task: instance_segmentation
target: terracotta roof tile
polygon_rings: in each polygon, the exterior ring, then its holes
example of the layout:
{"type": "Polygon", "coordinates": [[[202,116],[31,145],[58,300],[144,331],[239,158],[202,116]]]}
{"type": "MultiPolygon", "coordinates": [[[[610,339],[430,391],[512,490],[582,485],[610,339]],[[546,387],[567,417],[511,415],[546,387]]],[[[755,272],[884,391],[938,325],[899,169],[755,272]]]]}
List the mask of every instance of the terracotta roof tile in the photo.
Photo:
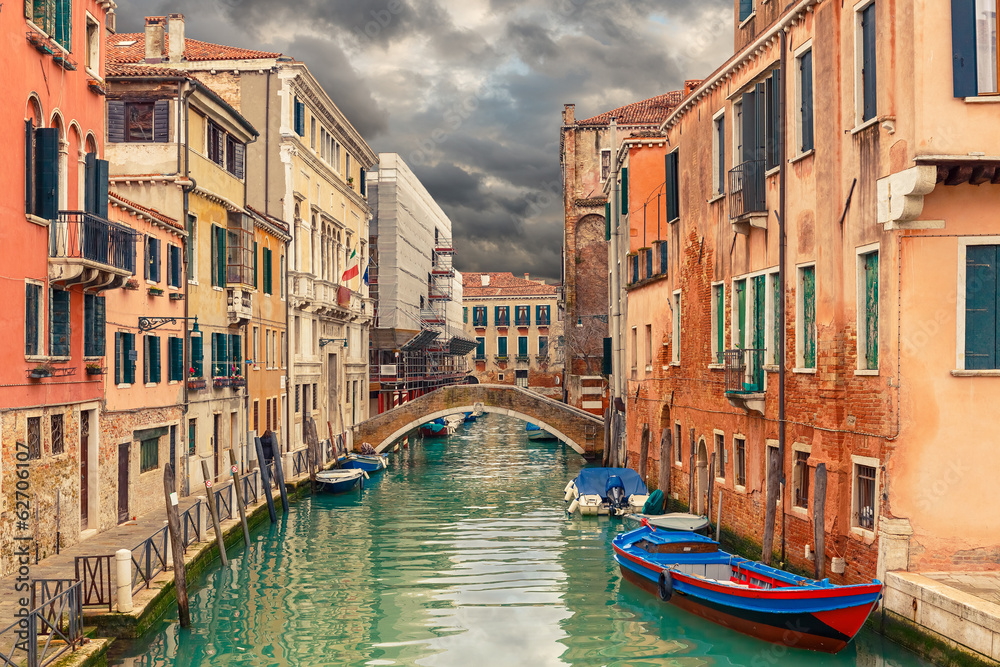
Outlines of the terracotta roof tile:
{"type": "MultiPolygon", "coordinates": [[[[184,60],[193,61],[271,59],[283,55],[279,53],[254,50],[215,44],[189,38],[185,38],[184,60]]],[[[142,63],[145,59],[145,33],[122,33],[109,36],[107,43],[107,61],[117,63],[142,63]],[[117,46],[123,43],[127,45],[117,46]]],[[[164,47],[165,51],[169,49],[169,34],[166,34],[164,47]]]]}
{"type": "Polygon", "coordinates": [[[463,297],[524,296],[537,296],[554,295],[558,292],[556,286],[516,277],[510,272],[467,272],[463,274],[463,297]],[[482,286],[482,276],[489,276],[489,286],[482,286]]]}
{"type": "Polygon", "coordinates": [[[577,121],[577,125],[608,125],[612,117],[616,117],[618,125],[659,125],[679,104],[685,95],[684,90],[673,91],[645,100],[620,107],[585,120],[577,121]]]}
{"type": "Polygon", "coordinates": [[[117,201],[142,212],[149,217],[154,218],[163,223],[178,229],[183,230],[184,228],[177,220],[165,215],[154,209],[149,208],[134,202],[124,197],[113,191],[109,191],[109,198],[117,201]]]}
{"type": "Polygon", "coordinates": [[[106,77],[153,76],[186,77],[191,76],[186,72],[165,67],[135,64],[113,63],[110,62],[106,64],[106,69],[105,73],[106,77]]]}

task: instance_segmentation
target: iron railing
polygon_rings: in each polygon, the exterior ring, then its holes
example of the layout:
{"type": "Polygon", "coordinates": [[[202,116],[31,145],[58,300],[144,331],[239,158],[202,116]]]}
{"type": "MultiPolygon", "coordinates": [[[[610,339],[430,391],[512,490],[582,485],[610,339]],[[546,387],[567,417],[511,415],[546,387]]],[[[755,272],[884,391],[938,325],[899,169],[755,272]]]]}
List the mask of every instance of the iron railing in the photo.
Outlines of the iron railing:
{"type": "Polygon", "coordinates": [[[731,220],[736,220],[747,214],[761,212],[766,212],[765,167],[763,159],[745,161],[729,171],[729,211],[731,220]]]}
{"type": "Polygon", "coordinates": [[[309,461],[308,449],[301,449],[292,453],[292,467],[293,477],[296,477],[307,472],[309,461]]]}
{"type": "Polygon", "coordinates": [[[41,599],[37,599],[34,586],[32,591],[33,605],[26,618],[19,619],[0,631],[0,665],[12,667],[44,667],[52,664],[68,650],[75,651],[83,638],[83,621],[81,601],[81,591],[82,583],[69,580],[36,580],[38,584],[44,581],[41,599]],[[46,637],[44,643],[38,645],[41,636],[46,637]]]}
{"type": "Polygon", "coordinates": [[[185,551],[191,544],[201,541],[201,500],[199,499],[196,503],[180,514],[180,521],[182,536],[182,545],[185,551]]]}
{"type": "Polygon", "coordinates": [[[231,498],[231,485],[228,485],[213,492],[215,496],[216,507],[220,523],[228,519],[233,518],[233,504],[231,498]]]}
{"type": "Polygon", "coordinates": [[[133,592],[143,587],[149,588],[152,580],[156,575],[166,570],[167,536],[167,526],[165,526],[131,549],[131,559],[134,566],[132,581],[132,588],[133,592]]]}
{"type": "Polygon", "coordinates": [[[107,606],[109,612],[112,611],[113,597],[111,578],[112,554],[93,556],[81,556],[75,557],[75,579],[82,584],[81,592],[82,596],[81,605],[85,607],[107,606]]]}
{"type": "Polygon", "coordinates": [[[135,243],[136,233],[127,226],[107,220],[91,213],[80,211],[60,211],[58,219],[50,222],[50,239],[49,258],[68,258],[88,260],[131,273],[135,273],[135,243]]]}
{"type": "Polygon", "coordinates": [[[764,349],[734,349],[724,351],[725,377],[725,392],[735,394],[758,393],[764,391],[764,349]]]}
{"type": "Polygon", "coordinates": [[[259,476],[259,470],[255,470],[241,477],[242,491],[244,507],[248,507],[252,504],[258,503],[258,486],[254,478],[259,476]]]}

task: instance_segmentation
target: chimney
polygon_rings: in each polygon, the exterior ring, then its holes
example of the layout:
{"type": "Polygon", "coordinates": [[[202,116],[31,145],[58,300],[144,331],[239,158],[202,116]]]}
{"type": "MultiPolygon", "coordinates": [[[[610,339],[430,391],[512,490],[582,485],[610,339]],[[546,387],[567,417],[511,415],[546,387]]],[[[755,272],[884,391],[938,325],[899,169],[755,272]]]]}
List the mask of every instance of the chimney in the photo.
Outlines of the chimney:
{"type": "Polygon", "coordinates": [[[524,280],[527,281],[529,280],[529,274],[530,273],[526,272],[522,275],[524,275],[524,280]]]}
{"type": "Polygon", "coordinates": [[[571,125],[575,124],[575,104],[564,104],[563,119],[563,125],[571,125]]]}
{"type": "Polygon", "coordinates": [[[145,63],[154,64],[162,62],[165,52],[164,24],[166,23],[166,17],[146,17],[145,34],[145,63]]]}
{"type": "Polygon", "coordinates": [[[169,62],[179,62],[184,59],[185,43],[185,22],[183,14],[170,14],[168,17],[168,32],[169,62]]]}
{"type": "Polygon", "coordinates": [[[481,275],[481,285],[484,287],[489,286],[490,282],[490,277],[488,273],[485,273],[481,275]]]}

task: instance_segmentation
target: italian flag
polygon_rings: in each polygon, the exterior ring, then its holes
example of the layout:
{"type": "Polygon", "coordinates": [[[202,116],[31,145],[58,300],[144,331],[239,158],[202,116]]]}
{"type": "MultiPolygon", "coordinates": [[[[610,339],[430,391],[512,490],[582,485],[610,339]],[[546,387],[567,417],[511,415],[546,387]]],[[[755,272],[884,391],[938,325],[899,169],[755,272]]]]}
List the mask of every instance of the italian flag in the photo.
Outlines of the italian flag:
{"type": "Polygon", "coordinates": [[[358,276],[359,274],[359,264],[357,261],[357,249],[355,248],[346,262],[351,266],[343,273],[342,282],[346,282],[358,276]]]}

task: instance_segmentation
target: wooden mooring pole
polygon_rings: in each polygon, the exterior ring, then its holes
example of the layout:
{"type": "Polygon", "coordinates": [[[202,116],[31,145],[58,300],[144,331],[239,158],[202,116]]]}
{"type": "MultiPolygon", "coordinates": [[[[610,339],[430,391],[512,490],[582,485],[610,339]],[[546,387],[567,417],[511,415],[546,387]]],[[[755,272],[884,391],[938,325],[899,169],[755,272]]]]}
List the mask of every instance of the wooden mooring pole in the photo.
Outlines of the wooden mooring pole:
{"type": "Polygon", "coordinates": [[[669,508],[671,479],[671,463],[670,459],[672,446],[671,441],[672,440],[671,429],[668,427],[662,430],[660,442],[660,458],[658,487],[664,495],[664,509],[669,508]]]}
{"type": "Polygon", "coordinates": [[[272,487],[270,473],[268,469],[266,460],[264,459],[262,443],[260,437],[255,437],[255,446],[260,464],[259,468],[261,477],[261,483],[269,513],[270,520],[272,524],[277,522],[277,518],[275,510],[273,498],[271,492],[272,487]]]}
{"type": "Polygon", "coordinates": [[[220,558],[223,566],[228,566],[228,560],[225,548],[224,539],[221,529],[215,493],[212,488],[213,484],[207,461],[203,458],[201,462],[206,491],[208,498],[209,511],[213,522],[213,525],[220,554],[220,558]]]}
{"type": "Polygon", "coordinates": [[[817,467],[815,473],[813,508],[814,548],[814,557],[815,579],[820,580],[825,577],[825,503],[827,483],[827,471],[825,463],[820,463],[817,467]]]}
{"type": "Polygon", "coordinates": [[[280,458],[276,451],[274,460],[275,464],[275,475],[281,497],[283,512],[287,514],[289,510],[289,506],[286,488],[283,475],[283,466],[280,458]]]}
{"type": "Polygon", "coordinates": [[[175,491],[175,475],[172,463],[165,464],[163,480],[168,528],[173,558],[174,576],[180,626],[184,628],[190,627],[189,601],[186,580],[186,567],[184,555],[183,533],[178,510],[178,497],[175,491]]]}
{"type": "Polygon", "coordinates": [[[236,501],[238,505],[244,539],[245,547],[249,548],[251,544],[246,515],[241,480],[241,476],[232,449],[229,449],[229,458],[235,491],[236,501]]]}

